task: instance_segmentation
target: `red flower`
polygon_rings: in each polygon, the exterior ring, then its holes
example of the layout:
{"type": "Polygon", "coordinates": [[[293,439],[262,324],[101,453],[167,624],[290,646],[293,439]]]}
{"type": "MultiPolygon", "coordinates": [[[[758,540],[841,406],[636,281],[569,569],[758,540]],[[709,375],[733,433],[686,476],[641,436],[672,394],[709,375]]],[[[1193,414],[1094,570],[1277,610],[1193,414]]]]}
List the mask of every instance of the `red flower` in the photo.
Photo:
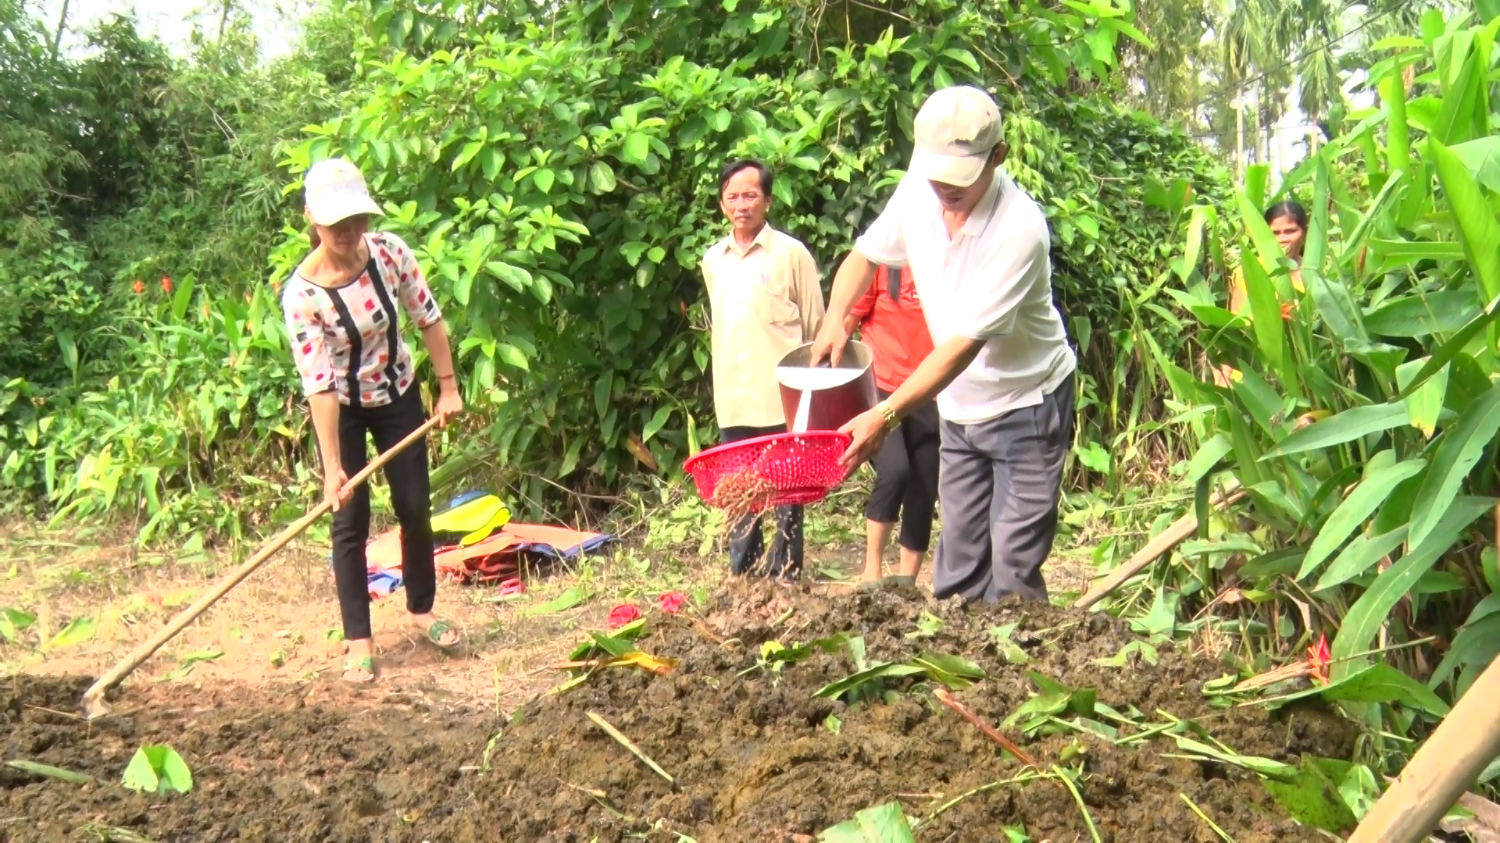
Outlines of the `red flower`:
{"type": "Polygon", "coordinates": [[[658,595],[658,604],[661,611],[671,614],[676,614],[681,608],[686,601],[686,595],[681,592],[669,592],[658,595]]]}
{"type": "Polygon", "coordinates": [[[635,620],[641,616],[640,610],[632,604],[622,604],[615,607],[610,613],[608,620],[609,629],[616,629],[635,620]]]}
{"type": "Polygon", "coordinates": [[[142,294],[145,288],[143,282],[138,279],[133,282],[132,288],[133,292],[138,295],[142,294]]]}
{"type": "Polygon", "coordinates": [[[1324,685],[1328,684],[1329,680],[1327,669],[1331,661],[1331,654],[1325,635],[1320,635],[1319,641],[1317,645],[1308,648],[1308,660],[1311,676],[1317,681],[1324,685]]]}
{"type": "Polygon", "coordinates": [[[169,276],[163,276],[160,283],[164,292],[170,294],[172,291],[173,283],[169,276]]]}

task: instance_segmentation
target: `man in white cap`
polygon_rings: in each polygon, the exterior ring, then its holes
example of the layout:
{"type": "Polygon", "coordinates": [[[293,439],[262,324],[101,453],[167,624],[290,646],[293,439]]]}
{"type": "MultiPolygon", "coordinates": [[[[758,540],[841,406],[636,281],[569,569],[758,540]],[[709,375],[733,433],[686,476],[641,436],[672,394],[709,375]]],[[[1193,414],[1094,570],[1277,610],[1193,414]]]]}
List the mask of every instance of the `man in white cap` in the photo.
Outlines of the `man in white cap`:
{"type": "Polygon", "coordinates": [[[935,597],[994,602],[1011,593],[1034,600],[1048,596],[1041,571],[1055,537],[1063,463],[1072,441],[1076,360],[1052,297],[1048,225],[1041,207],[1013,182],[1002,167],[1006,154],[998,106],[988,94],[972,86],[939,89],[926,100],[914,120],[915,147],[909,170],[874,223],[858,239],[836,274],[827,313],[812,352],[813,361],[838,358],[848,338],[844,318],[872,281],[878,264],[911,267],[935,348],[890,397],[842,428],[854,441],[842,459],[852,466],[872,455],[906,412],[935,397],[941,420],[940,510],[943,526],[934,562],[935,597]]]}

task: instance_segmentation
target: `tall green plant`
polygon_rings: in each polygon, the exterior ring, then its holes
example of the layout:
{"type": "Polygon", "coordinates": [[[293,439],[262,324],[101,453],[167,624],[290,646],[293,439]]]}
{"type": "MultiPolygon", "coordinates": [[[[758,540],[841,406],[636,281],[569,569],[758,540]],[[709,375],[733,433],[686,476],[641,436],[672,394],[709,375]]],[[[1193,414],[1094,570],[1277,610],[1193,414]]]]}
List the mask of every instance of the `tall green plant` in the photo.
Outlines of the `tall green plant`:
{"type": "MultiPolygon", "coordinates": [[[[1191,226],[1187,254],[1230,252],[1220,237],[1233,234],[1248,294],[1249,312],[1234,316],[1221,308],[1210,281],[1228,269],[1221,260],[1194,267],[1179,298],[1214,335],[1209,358],[1234,370],[1227,384],[1196,380],[1179,369],[1171,379],[1179,401],[1207,409],[1198,425],[1200,474],[1227,473],[1248,488],[1266,555],[1245,566],[1257,592],[1286,601],[1289,616],[1311,605],[1333,626],[1333,680],[1362,670],[1377,647],[1430,632],[1446,635],[1485,592],[1500,586],[1492,555],[1481,565],[1479,519],[1496,508],[1495,438],[1500,429],[1500,337],[1500,181],[1494,168],[1500,157],[1497,114],[1488,96],[1497,61],[1495,21],[1476,26],[1428,11],[1419,38],[1396,38],[1379,45],[1389,56],[1369,70],[1383,101],[1351,134],[1337,138],[1290,175],[1281,192],[1302,194],[1311,216],[1303,262],[1296,268],[1274,241],[1253,197],[1259,172],[1240,193],[1234,232],[1203,224],[1191,226]],[[1400,76],[1409,64],[1419,71],[1409,91],[1400,76]],[[1373,143],[1386,154],[1350,160],[1373,143]],[[1375,168],[1362,183],[1354,170],[1362,163],[1375,168]]],[[[1470,633],[1466,652],[1434,678],[1434,686],[1456,673],[1461,692],[1483,652],[1470,633]]],[[[1399,731],[1416,715],[1408,712],[1392,721],[1399,731]]]]}

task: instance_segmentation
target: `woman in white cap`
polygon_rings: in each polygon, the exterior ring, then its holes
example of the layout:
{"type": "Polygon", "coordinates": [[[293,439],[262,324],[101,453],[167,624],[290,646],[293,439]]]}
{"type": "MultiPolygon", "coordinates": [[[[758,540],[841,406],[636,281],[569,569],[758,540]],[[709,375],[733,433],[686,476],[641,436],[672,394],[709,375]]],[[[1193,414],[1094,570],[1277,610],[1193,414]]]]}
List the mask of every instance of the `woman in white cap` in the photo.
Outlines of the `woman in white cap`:
{"type": "Polygon", "coordinates": [[[843,428],[854,439],[843,460],[852,465],[876,452],[904,415],[936,396],[941,439],[938,493],[943,526],[934,562],[934,596],[993,602],[1008,594],[1043,600],[1047,594],[1041,571],[1055,536],[1063,464],[1072,440],[1075,358],[1051,292],[1048,223],[1039,206],[1001,168],[1006,155],[998,105],[979,88],[960,86],[938,90],[925,101],[914,121],[915,148],[910,168],[884,209],[838,270],[825,319],[811,354],[814,364],[829,356],[836,362],[847,339],[845,316],[871,283],[878,265],[910,266],[935,347],[890,396],[843,428]]]}
{"type": "MultiPolygon", "coordinates": [[[[367,465],[367,435],[382,453],[427,422],[411,353],[398,328],[398,305],[419,328],[440,385],[435,411],[444,425],[462,409],[448,337],[439,308],[409,247],[396,234],[369,232],[369,217],[382,214],[357,167],[344,159],[328,159],[313,166],[305,177],[305,198],[312,248],[283,287],[282,303],[294,357],[309,404],[324,469],[324,496],[333,505],[332,544],[333,565],[348,655],[342,674],[347,681],[368,682],[374,679],[366,556],[370,522],[369,488],[345,489],[348,479],[367,465]]],[[[436,589],[426,440],[416,442],[387,463],[384,470],[401,530],[402,571],[412,623],[434,644],[448,650],[460,641],[453,625],[432,615],[436,589]]]]}

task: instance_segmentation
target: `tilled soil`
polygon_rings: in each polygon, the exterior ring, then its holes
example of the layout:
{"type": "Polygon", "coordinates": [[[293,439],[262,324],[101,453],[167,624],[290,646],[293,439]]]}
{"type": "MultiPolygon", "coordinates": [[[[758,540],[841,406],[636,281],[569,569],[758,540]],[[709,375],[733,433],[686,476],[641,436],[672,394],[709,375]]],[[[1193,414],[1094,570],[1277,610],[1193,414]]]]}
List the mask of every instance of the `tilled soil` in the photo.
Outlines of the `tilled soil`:
{"type": "MultiPolygon", "coordinates": [[[[510,716],[449,706],[426,697],[347,688],[330,678],[287,689],[132,687],[113,702],[115,713],[87,724],[73,714],[90,680],[19,677],[0,686],[3,757],[45,763],[95,777],[82,787],[0,766],[0,840],[311,841],[811,841],[820,831],[874,805],[899,800],[923,841],[1004,841],[1002,826],[1023,827],[1034,841],[1092,840],[1083,811],[1058,778],[994,785],[1022,774],[1023,766],[907,676],[891,680],[888,699],[853,706],[814,696],[814,691],[855,671],[848,651],[815,654],[772,673],[755,667],[764,641],[791,645],[846,631],[863,637],[870,661],[902,661],[923,652],[963,656],[983,668],[988,677],[953,696],[995,726],[1032,695],[1029,668],[1074,688],[1093,688],[1100,704],[1141,712],[1147,725],[1188,717],[1238,752],[1294,762],[1302,754],[1348,758],[1354,731],[1319,707],[1218,709],[1209,705],[1201,685],[1224,674],[1222,666],[1162,647],[1157,665],[1100,666],[1134,638],[1124,626],[1105,617],[1017,603],[980,611],[922,601],[914,590],[886,591],[829,600],[763,583],[735,583],[698,617],[655,615],[639,649],[678,662],[666,676],[631,668],[603,669],[566,693],[546,695],[510,716]],[[169,744],[188,762],[197,786],[187,795],[145,797],[118,785],[130,757],[142,744],[169,744]],[[667,783],[587,718],[589,710],[609,721],[676,780],[667,783]],[[1012,639],[1030,658],[1024,668],[1010,664],[989,629],[1016,622],[1012,639]]],[[[1258,781],[1220,765],[1167,757],[1180,750],[1161,736],[1124,748],[1091,734],[1067,733],[1027,741],[1007,729],[1043,767],[1083,768],[1079,792],[1102,841],[1215,841],[1220,838],[1184,802],[1183,794],[1237,841],[1311,841],[1323,838],[1283,817],[1258,781]]]]}

